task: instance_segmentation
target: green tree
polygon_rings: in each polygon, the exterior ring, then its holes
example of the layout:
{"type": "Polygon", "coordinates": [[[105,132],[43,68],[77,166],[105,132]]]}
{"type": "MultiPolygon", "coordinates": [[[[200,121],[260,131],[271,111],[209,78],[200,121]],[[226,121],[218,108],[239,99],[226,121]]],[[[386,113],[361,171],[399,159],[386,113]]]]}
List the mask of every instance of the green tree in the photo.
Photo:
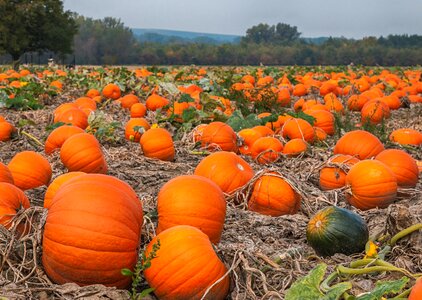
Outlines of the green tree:
{"type": "Polygon", "coordinates": [[[51,51],[60,54],[71,53],[73,38],[77,30],[75,22],[70,11],[64,11],[62,1],[58,0],[0,0],[0,49],[12,56],[15,69],[19,64],[19,60],[22,55],[27,52],[36,52],[51,51]]]}

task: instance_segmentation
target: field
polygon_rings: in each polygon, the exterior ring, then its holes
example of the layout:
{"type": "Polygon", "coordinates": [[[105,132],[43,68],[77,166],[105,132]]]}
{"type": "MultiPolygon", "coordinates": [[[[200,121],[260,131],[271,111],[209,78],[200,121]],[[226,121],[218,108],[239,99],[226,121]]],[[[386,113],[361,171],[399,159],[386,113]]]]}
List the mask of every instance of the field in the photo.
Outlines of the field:
{"type": "MultiPolygon", "coordinates": [[[[422,274],[422,176],[422,81],[420,68],[334,67],[203,67],[113,68],[80,67],[75,70],[62,70],[58,67],[25,69],[19,73],[0,68],[0,114],[14,129],[8,139],[0,129],[0,161],[6,166],[18,152],[34,151],[46,158],[51,167],[53,179],[69,171],[58,148],[50,154],[45,154],[45,145],[50,133],[66,123],[81,127],[99,141],[107,169],[97,169],[97,173],[106,173],[128,183],[142,203],[143,221],[138,255],[145,263],[144,250],[156,234],[160,213],[157,209],[157,197],[164,184],[179,176],[192,175],[200,162],[209,155],[223,150],[236,152],[252,169],[252,177],[223,194],[227,205],[221,239],[213,247],[226,268],[230,284],[226,299],[375,299],[399,297],[405,299],[414,283],[422,274]],[[396,174],[383,164],[394,180],[395,190],[384,183],[389,179],[374,179],[377,191],[363,198],[375,199],[375,204],[358,205],[346,195],[355,192],[351,178],[345,186],[334,189],[321,189],[320,172],[325,166],[348,172],[355,166],[328,162],[340,138],[357,130],[363,130],[377,137],[382,149],[373,155],[362,155],[362,148],[375,149],[371,141],[361,136],[348,142],[346,154],[368,161],[384,149],[398,149],[408,154],[416,168],[412,184],[397,184],[396,174]],[[318,255],[307,240],[307,225],[319,210],[334,205],[361,215],[369,231],[370,242],[349,254],[318,255]],[[268,204],[253,209],[250,200],[256,182],[270,173],[271,178],[281,179],[299,199],[300,208],[276,209],[269,199],[278,195],[266,195],[268,204]],[[174,144],[174,156],[155,158],[133,140],[156,128],[168,130],[174,144]],[[282,144],[282,150],[269,141],[258,151],[251,145],[244,146],[250,136],[239,132],[260,125],[267,127],[258,135],[274,137],[282,144]],[[236,133],[235,140],[230,147],[225,133],[213,134],[211,140],[204,142],[204,127],[198,131],[199,124],[224,123],[236,133]],[[131,105],[139,102],[145,104],[147,126],[138,124],[125,138],[125,125],[131,118],[131,105]],[[412,145],[390,138],[391,132],[403,128],[410,128],[419,133],[419,141],[412,145]],[[79,101],[75,113],[58,112],[57,108],[86,95],[90,89],[92,100],[79,101]],[[323,130],[315,130],[319,117],[311,117],[313,111],[326,111],[330,120],[323,130]],[[306,141],[306,150],[285,151],[287,142],[296,138],[306,141]],[[110,84],[115,84],[120,95],[114,95],[103,89],[110,84]],[[364,103],[358,104],[349,99],[364,94],[364,103]],[[314,270],[308,282],[296,283],[309,273],[314,270]],[[410,227],[398,240],[391,238],[410,227]],[[321,281],[330,275],[331,281],[320,286],[321,281]],[[163,98],[147,101],[151,95],[158,95],[163,98]],[[297,125],[289,131],[288,122],[297,125]],[[121,98],[131,93],[138,97],[121,98]]],[[[75,274],[75,282],[81,280],[83,287],[74,283],[56,284],[43,265],[44,226],[49,220],[48,213],[60,204],[58,191],[49,209],[45,208],[44,198],[50,180],[35,187],[23,188],[32,207],[24,209],[19,205],[14,219],[0,220],[0,245],[0,297],[26,299],[80,298],[99,299],[135,299],[150,287],[141,269],[150,267],[138,262],[138,272],[126,272],[130,281],[126,289],[102,286],[109,261],[98,262],[97,282],[85,282],[75,274]]],[[[169,269],[168,281],[184,270],[199,265],[198,273],[209,258],[188,257],[169,269]]],[[[25,176],[41,178],[36,161],[32,161],[21,172],[25,176]]],[[[189,283],[195,273],[186,277],[180,285],[191,290],[198,289],[202,282],[189,283]]],[[[230,167],[226,164],[219,175],[224,183],[235,181],[234,177],[226,177],[230,167]]],[[[75,261],[82,272],[89,259],[81,255],[75,261]]],[[[359,174],[356,185],[364,184],[369,170],[359,174]]],[[[352,248],[356,240],[343,241],[345,250],[352,248]]],[[[158,248],[158,258],[151,258],[151,273],[154,263],[163,255],[158,248]]],[[[276,187],[265,191],[280,192],[282,186],[278,182],[276,187]]],[[[79,249],[69,248],[69,255],[79,255],[79,249]]],[[[217,299],[212,289],[206,299],[217,299]]],[[[205,284],[198,299],[211,284],[205,284]]],[[[146,298],[157,299],[153,291],[146,298]]],[[[163,289],[177,290],[170,284],[163,289]]],[[[190,198],[191,194],[187,191],[182,197],[190,198]]],[[[352,227],[347,222],[337,226],[352,227]]]]}

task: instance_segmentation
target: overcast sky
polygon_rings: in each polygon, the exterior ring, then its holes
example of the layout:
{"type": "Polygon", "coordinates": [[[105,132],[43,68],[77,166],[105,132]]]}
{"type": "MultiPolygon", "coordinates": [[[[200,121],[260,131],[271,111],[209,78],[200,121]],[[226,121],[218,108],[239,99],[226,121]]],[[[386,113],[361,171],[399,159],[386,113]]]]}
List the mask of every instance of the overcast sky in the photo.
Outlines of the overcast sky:
{"type": "Polygon", "coordinates": [[[392,34],[417,34],[422,35],[422,0],[259,0],[118,0],[64,0],[65,9],[74,11],[87,17],[100,18],[111,16],[121,19],[126,26],[133,28],[146,28],[167,29],[200,32],[244,35],[247,29],[260,23],[275,24],[279,22],[297,26],[303,37],[333,36],[337,37],[360,38],[366,36],[378,36],[392,34]]]}

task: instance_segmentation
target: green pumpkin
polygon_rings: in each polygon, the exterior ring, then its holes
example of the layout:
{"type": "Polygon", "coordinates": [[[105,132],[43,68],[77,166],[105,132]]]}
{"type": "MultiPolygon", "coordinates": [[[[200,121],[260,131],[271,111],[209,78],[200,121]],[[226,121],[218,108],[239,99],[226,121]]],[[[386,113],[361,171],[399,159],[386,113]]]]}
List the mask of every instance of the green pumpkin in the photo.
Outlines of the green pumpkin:
{"type": "Polygon", "coordinates": [[[330,256],[336,253],[342,253],[347,255],[364,251],[369,235],[368,228],[361,216],[349,210],[334,206],[330,206],[318,211],[309,222],[308,225],[306,234],[308,243],[316,252],[319,256],[330,256]]]}

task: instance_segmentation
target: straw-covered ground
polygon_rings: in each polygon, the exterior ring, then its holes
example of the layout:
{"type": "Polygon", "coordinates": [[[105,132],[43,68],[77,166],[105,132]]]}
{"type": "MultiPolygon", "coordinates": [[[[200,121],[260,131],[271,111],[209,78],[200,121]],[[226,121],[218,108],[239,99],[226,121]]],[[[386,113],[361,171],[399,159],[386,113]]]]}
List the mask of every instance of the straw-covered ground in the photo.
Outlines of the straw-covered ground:
{"type": "MultiPolygon", "coordinates": [[[[302,204],[298,215],[270,217],[247,211],[241,205],[236,207],[229,202],[223,235],[220,243],[216,248],[220,257],[230,270],[231,284],[230,299],[283,299],[286,291],[297,279],[305,275],[320,262],[326,263],[331,273],[339,263],[344,265],[362,255],[347,256],[337,254],[328,258],[319,258],[306,242],[306,226],[311,216],[321,208],[334,204],[357,211],[345,201],[344,191],[323,192],[317,187],[318,169],[331,154],[335,139],[329,139],[326,144],[316,145],[303,157],[283,159],[266,167],[245,158],[253,167],[259,177],[265,168],[277,171],[292,183],[302,196],[302,204]]],[[[80,287],[74,284],[55,285],[47,277],[40,262],[42,250],[42,229],[47,212],[42,206],[46,186],[27,192],[33,208],[17,215],[19,219],[28,218],[32,220],[31,232],[20,239],[4,228],[0,228],[0,296],[16,299],[51,299],[55,298],[72,299],[125,299],[130,297],[129,292],[99,285],[80,287]]],[[[102,144],[109,167],[109,174],[115,176],[131,185],[141,200],[146,213],[142,236],[142,249],[152,239],[157,221],[155,210],[157,194],[162,185],[172,178],[184,174],[191,174],[203,156],[192,150],[193,145],[187,137],[176,143],[177,154],[175,162],[164,162],[143,157],[139,144],[124,141],[123,129],[118,129],[115,134],[121,137],[120,141],[102,144]]],[[[367,222],[372,236],[392,235],[413,224],[422,222],[422,179],[420,179],[417,188],[400,196],[397,202],[385,209],[373,209],[360,213],[367,222]]],[[[24,112],[5,110],[0,113],[13,123],[23,125],[22,130],[43,142],[47,135],[45,128],[52,123],[52,113],[55,107],[73,97],[72,92],[56,98],[41,110],[24,112]]],[[[422,234],[419,232],[400,240],[387,257],[387,261],[412,273],[422,273],[422,234]]],[[[394,128],[411,126],[422,132],[422,106],[418,106],[394,111],[386,124],[388,133],[394,128]]],[[[22,133],[10,142],[0,143],[0,161],[7,164],[17,152],[25,150],[43,151],[42,147],[22,133]]],[[[402,274],[384,272],[375,274],[351,277],[355,295],[372,289],[378,279],[398,279],[402,274]]],[[[129,118],[129,114],[123,111],[116,105],[107,105],[106,114],[123,125],[129,118]]],[[[47,157],[53,168],[53,178],[66,171],[60,160],[59,153],[47,157]]],[[[408,148],[415,159],[422,159],[421,148],[408,148]]]]}

